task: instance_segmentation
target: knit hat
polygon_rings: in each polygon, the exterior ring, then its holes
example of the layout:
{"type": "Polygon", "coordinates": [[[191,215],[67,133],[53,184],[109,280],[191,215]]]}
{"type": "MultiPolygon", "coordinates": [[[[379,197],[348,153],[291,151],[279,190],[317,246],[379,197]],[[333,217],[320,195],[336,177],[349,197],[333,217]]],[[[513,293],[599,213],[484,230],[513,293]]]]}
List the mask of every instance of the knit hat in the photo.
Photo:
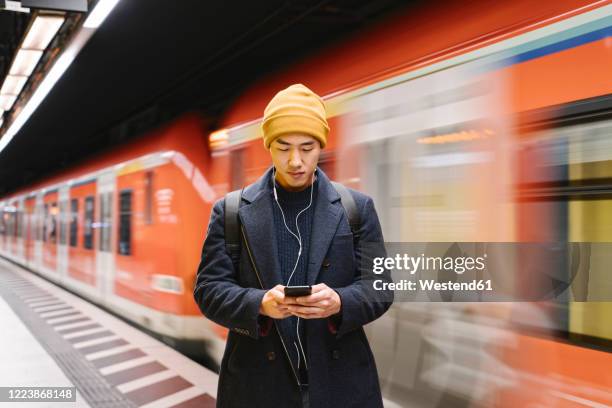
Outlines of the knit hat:
{"type": "Polygon", "coordinates": [[[262,126],[264,144],[267,150],[274,140],[284,134],[291,133],[304,133],[312,136],[318,140],[323,148],[326,144],[329,128],[326,118],[326,109],[323,101],[318,95],[302,84],[294,84],[276,94],[265,108],[262,126]]]}

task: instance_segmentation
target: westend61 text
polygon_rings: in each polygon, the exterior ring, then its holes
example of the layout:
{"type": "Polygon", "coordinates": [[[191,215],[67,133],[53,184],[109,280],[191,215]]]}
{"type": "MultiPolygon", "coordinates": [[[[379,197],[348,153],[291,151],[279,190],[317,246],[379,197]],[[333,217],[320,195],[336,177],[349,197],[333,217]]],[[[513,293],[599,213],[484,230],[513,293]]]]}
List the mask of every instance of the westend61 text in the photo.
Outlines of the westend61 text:
{"type": "Polygon", "coordinates": [[[397,282],[388,282],[381,280],[374,280],[373,285],[374,289],[379,291],[388,290],[414,291],[419,289],[423,291],[484,291],[482,290],[493,291],[491,280],[474,280],[467,282],[454,282],[450,281],[444,282],[438,282],[434,280],[418,280],[418,284],[419,288],[417,288],[417,281],[401,280],[397,282]]]}

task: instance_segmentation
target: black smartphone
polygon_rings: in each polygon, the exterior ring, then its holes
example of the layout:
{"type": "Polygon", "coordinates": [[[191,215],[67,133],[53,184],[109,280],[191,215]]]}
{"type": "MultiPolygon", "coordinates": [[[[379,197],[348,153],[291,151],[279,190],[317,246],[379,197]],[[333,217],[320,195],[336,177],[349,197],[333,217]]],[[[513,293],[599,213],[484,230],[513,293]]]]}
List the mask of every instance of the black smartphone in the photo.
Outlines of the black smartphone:
{"type": "Polygon", "coordinates": [[[307,296],[311,294],[312,288],[309,284],[304,286],[287,286],[284,288],[284,292],[285,296],[294,297],[303,296],[307,296]]]}

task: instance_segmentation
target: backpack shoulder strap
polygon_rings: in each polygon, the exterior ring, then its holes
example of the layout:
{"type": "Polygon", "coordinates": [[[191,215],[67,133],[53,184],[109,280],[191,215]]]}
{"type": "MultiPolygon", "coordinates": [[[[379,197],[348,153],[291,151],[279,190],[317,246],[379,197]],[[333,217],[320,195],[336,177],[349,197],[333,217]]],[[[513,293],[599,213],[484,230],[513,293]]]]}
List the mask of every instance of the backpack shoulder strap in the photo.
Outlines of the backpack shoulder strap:
{"type": "Polygon", "coordinates": [[[355,202],[349,190],[345,186],[340,183],[334,181],[330,181],[340,196],[342,205],[346,213],[353,236],[354,242],[357,242],[359,238],[359,231],[361,224],[360,215],[355,202]]]}
{"type": "Polygon", "coordinates": [[[224,227],[226,247],[226,251],[231,257],[233,262],[238,262],[240,258],[240,244],[239,221],[238,212],[240,205],[242,193],[242,189],[236,190],[225,195],[224,221],[225,221],[224,227]]]}

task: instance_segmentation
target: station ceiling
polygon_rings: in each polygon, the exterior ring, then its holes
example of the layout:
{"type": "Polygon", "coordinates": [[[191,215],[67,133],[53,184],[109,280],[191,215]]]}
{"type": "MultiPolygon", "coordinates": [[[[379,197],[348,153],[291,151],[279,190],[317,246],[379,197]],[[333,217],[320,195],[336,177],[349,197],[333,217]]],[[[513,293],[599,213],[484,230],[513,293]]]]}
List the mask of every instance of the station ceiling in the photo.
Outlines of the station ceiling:
{"type": "MultiPolygon", "coordinates": [[[[0,194],[7,193],[152,129],[187,111],[198,111],[207,117],[218,118],[240,92],[263,76],[375,22],[389,14],[416,3],[404,0],[268,0],[264,1],[138,0],[121,0],[50,93],[4,151],[0,152],[0,194]]],[[[23,33],[28,17],[9,17],[6,10],[0,13],[0,50],[8,54],[23,33]]],[[[4,74],[7,62],[0,57],[0,74],[4,74]]]]}

